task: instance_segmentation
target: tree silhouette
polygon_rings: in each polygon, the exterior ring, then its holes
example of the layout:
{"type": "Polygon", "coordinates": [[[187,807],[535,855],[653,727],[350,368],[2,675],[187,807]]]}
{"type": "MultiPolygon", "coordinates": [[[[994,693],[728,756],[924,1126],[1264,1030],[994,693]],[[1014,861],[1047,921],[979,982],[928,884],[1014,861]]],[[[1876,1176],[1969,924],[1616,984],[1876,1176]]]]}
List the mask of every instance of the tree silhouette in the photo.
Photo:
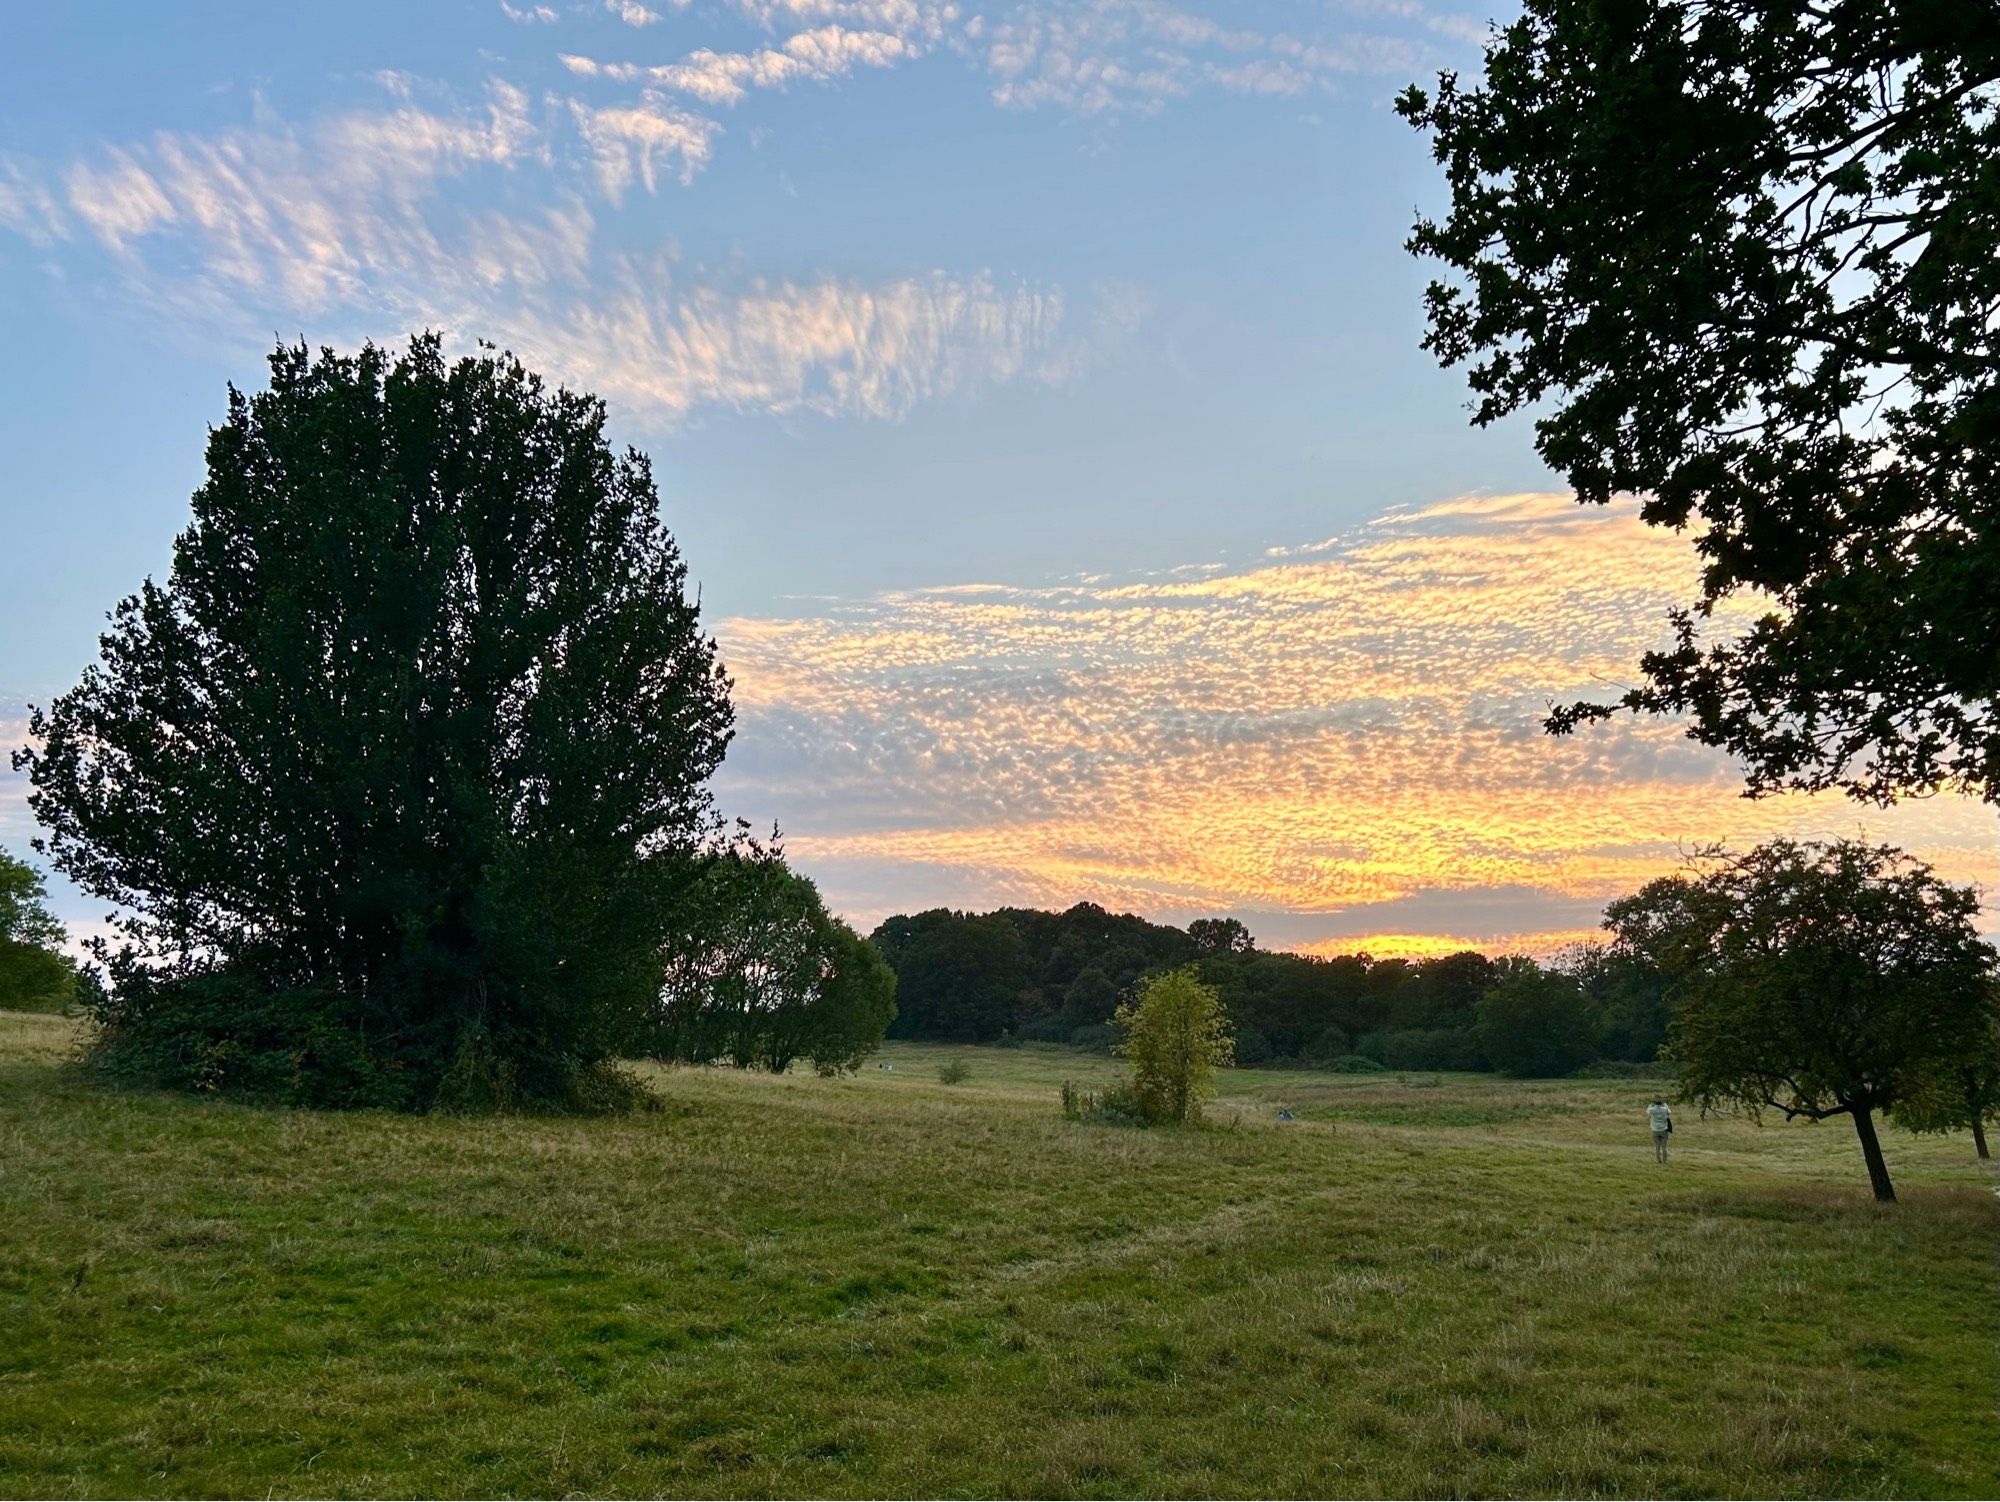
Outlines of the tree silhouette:
{"type": "Polygon", "coordinates": [[[1468,365],[1478,424],[1532,408],[1538,450],[1587,503],[1636,492],[1648,523],[1692,531],[1703,566],[1698,597],[1674,614],[1675,642],[1642,658],[1644,681],[1616,702],[1562,706],[1548,720],[1556,734],[1622,709],[1689,715],[1694,736],[1736,754],[1754,792],[1837,787],[1876,801],[1948,787],[2000,800],[2000,317],[2000,6],[1900,0],[1533,0],[1489,47],[1481,87],[1441,74],[1434,92],[1410,87],[1397,108],[1430,136],[1452,192],[1448,214],[1417,222],[1409,247],[1456,274],[1429,286],[1427,347],[1447,366],[1468,365]],[[1740,632],[1719,624],[1715,608],[1740,595],[1755,616],[1740,632]]]}
{"type": "Polygon", "coordinates": [[[1994,950],[1977,936],[1977,894],[1938,880],[1928,867],[1892,849],[1845,841],[1820,846],[1778,839],[1737,857],[1717,854],[1698,875],[1661,879],[1607,907],[1606,922],[1622,944],[1645,956],[1669,976],[1675,1006],[1669,1039],[1683,1094],[1703,1105],[1818,1119],[1851,1116],[1877,1199],[1895,1199],[1873,1116],[1929,1101],[1990,1050],[1994,950]]]}
{"type": "Polygon", "coordinates": [[[560,1099],[615,1048],[658,989],[664,916],[711,821],[706,784],[730,736],[728,684],[704,635],[643,454],[612,454],[597,398],[549,387],[507,354],[446,361],[437,336],[418,336],[401,356],[369,344],[353,356],[279,346],[265,392],[231,395],[165,585],[148,580],[113,613],[97,665],[30,723],[42,749],[18,753],[55,863],[87,891],[128,908],[102,1040],[107,1055],[180,1083],[276,1089],[293,1097],[425,1105],[461,1089],[471,1099],[560,1099]]]}

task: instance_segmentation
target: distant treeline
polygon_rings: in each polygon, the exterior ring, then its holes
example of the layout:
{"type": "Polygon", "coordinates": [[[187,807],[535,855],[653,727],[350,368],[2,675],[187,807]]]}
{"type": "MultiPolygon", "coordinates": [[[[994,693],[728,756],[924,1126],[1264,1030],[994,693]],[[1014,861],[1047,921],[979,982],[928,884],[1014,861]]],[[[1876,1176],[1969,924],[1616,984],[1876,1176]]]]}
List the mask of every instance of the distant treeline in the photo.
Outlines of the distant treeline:
{"type": "Polygon", "coordinates": [[[1244,925],[1231,919],[1202,919],[1183,929],[1081,903],[1061,913],[1011,908],[980,915],[940,909],[887,919],[871,937],[898,976],[892,1037],[964,1042],[1037,1041],[1106,1049],[1118,1038],[1111,1014],[1144,977],[1191,964],[1222,996],[1235,1032],[1237,1062],[1247,1065],[1323,1064],[1351,1057],[1394,1069],[1504,1070],[1520,1074],[1565,1074],[1594,1061],[1651,1062],[1666,1037],[1665,980],[1638,956],[1599,946],[1578,946],[1549,967],[1522,957],[1491,958],[1471,950],[1423,960],[1375,959],[1363,954],[1323,958],[1259,950],[1244,925]]]}

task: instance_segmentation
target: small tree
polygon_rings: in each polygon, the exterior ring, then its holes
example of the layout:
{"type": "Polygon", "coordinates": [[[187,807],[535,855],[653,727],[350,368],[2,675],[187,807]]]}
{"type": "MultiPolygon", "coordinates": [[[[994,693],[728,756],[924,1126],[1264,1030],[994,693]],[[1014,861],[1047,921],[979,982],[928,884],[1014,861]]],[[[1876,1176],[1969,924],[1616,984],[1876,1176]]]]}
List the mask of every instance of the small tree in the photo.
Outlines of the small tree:
{"type": "Polygon", "coordinates": [[[1191,966],[1145,981],[1135,1001],[1120,1005],[1115,1019],[1127,1032],[1117,1051],[1133,1063],[1135,1089],[1149,1122],[1187,1124],[1199,1119],[1203,1102],[1212,1094],[1211,1071],[1233,1062],[1233,1041],[1218,991],[1200,981],[1191,966]]]}
{"type": "Polygon", "coordinates": [[[59,1010],[69,1005],[76,995],[78,976],[74,963],[59,950],[66,936],[62,925],[47,908],[45,880],[34,867],[0,850],[0,1008],[23,1010],[59,1010]]]}
{"type": "Polygon", "coordinates": [[[1662,879],[1607,907],[1606,927],[1668,974],[1674,997],[1669,1050],[1679,1066],[1681,1092],[1704,1108],[1777,1109],[1788,1118],[1852,1117],[1877,1199],[1896,1198],[1874,1125],[1875,1112],[1898,1113],[1936,1097],[1945,1080],[1992,1053],[1990,994],[1996,953],[1976,932],[1977,895],[1938,880],[1927,866],[1896,850],[1846,841],[1820,845],[1777,840],[1737,857],[1714,851],[1697,875],[1662,879]]]}
{"type": "Polygon", "coordinates": [[[1569,1074],[1596,1055],[1596,1037],[1590,1004],[1575,978],[1561,971],[1543,968],[1530,959],[1517,957],[1500,962],[1500,979],[1478,1000],[1474,1033],[1481,1053],[1502,1073],[1524,1077],[1557,1077],[1569,1074]]]}
{"type": "Polygon", "coordinates": [[[664,975],[657,1011],[639,1046],[658,1057],[704,1063],[723,1058],[740,1068],[762,1067],[781,1073],[802,1057],[825,1075],[850,1070],[877,1047],[894,1013],[895,976],[874,945],[828,913],[813,882],[788,868],[777,846],[740,838],[734,847],[712,858],[681,908],[666,944],[664,975]]]}
{"type": "Polygon", "coordinates": [[[1989,1121],[2000,1125],[2000,984],[1988,988],[1988,1035],[1984,1045],[1955,1064],[1938,1070],[1926,1087],[1896,1108],[1897,1123],[1914,1132],[1939,1134],[1969,1129],[1977,1157],[1985,1161],[1991,1156],[1984,1128],[1989,1121]]]}

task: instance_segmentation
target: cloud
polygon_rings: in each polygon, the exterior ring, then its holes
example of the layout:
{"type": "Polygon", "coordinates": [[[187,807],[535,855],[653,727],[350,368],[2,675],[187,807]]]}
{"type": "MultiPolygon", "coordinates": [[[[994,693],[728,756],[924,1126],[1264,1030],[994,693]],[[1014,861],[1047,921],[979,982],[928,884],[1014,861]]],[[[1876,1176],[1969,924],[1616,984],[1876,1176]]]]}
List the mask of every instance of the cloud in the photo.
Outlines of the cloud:
{"type": "Polygon", "coordinates": [[[56,241],[68,238],[68,228],[55,193],[31,172],[15,162],[0,159],[0,228],[21,236],[37,248],[49,249],[56,241]]]}
{"type": "Polygon", "coordinates": [[[0,699],[0,847],[24,859],[28,841],[38,832],[27,804],[29,789],[25,775],[12,768],[11,753],[29,744],[27,707],[17,700],[0,699]]]}
{"type": "Polygon", "coordinates": [[[836,900],[864,921],[934,903],[1064,905],[1083,898],[1159,914],[1262,913],[1261,930],[1302,945],[1392,934],[1540,945],[1588,928],[1602,902],[1678,865],[1686,851],[1711,840],[1874,831],[1920,850],[1960,881],[1987,876],[1996,848],[1985,810],[1939,800],[1879,815],[1825,799],[1742,800],[1729,766],[1666,722],[1626,720],[1556,741],[1539,728],[1550,701],[1605,691],[1663,633],[1665,609],[1690,588],[1694,562],[1685,540],[1641,525],[1633,508],[1581,509],[1563,495],[1471,497],[1403,513],[1304,555],[1224,570],[1049,586],[927,589],[850,602],[797,618],[728,620],[720,633],[738,688],[740,736],[724,778],[739,811],[785,824],[791,849],[836,900]]]}
{"type": "Polygon", "coordinates": [[[884,68],[919,54],[921,48],[913,40],[894,32],[849,29],[836,23],[792,34],[779,45],[746,52],[695,51],[678,63],[648,66],[626,63],[602,63],[586,56],[563,54],[559,60],[575,75],[623,82],[646,81],[654,87],[690,96],[707,104],[734,106],[756,89],[784,89],[795,81],[825,82],[847,75],[858,67],[884,68]]]}
{"type": "Polygon", "coordinates": [[[709,160],[712,138],[721,131],[719,123],[680,108],[650,91],[637,106],[594,109],[574,100],[571,106],[580,129],[595,155],[599,183],[607,199],[619,203],[636,174],[649,193],[657,191],[656,165],[678,158],[680,182],[687,185],[709,160]]]}
{"type": "Polygon", "coordinates": [[[1372,74],[1402,80],[1447,55],[1435,52],[1430,37],[1441,34],[1459,42],[1457,32],[1428,25],[1432,13],[1416,3],[1365,7],[1366,14],[1402,25],[1399,34],[1342,32],[1304,37],[1247,28],[1233,9],[1230,24],[1153,0],[1083,0],[1079,3],[1031,4],[1012,8],[981,27],[978,37],[996,104],[1026,110],[1054,106],[1085,115],[1156,112],[1204,88],[1249,95],[1288,97],[1330,89],[1341,77],[1372,74]]]}
{"type": "MultiPolygon", "coordinates": [[[[651,9],[635,0],[604,0],[604,9],[630,27],[641,28],[655,24],[663,19],[660,13],[651,9]]],[[[687,0],[677,0],[681,4],[685,4],[687,0]]]]}
{"type": "Polygon", "coordinates": [[[502,0],[500,6],[504,15],[515,24],[554,24],[559,18],[556,11],[548,5],[538,4],[518,8],[502,0]]]}
{"type": "Polygon", "coordinates": [[[113,151],[103,166],[80,165],[71,171],[67,184],[69,209],[112,250],[123,251],[131,239],[178,219],[178,211],[155,178],[122,152],[113,151]]]}
{"type": "MultiPolygon", "coordinates": [[[[207,346],[234,335],[248,358],[278,328],[311,319],[317,336],[351,341],[430,326],[507,345],[543,369],[670,424],[701,408],[895,419],[918,404],[1020,379],[1056,385],[1087,373],[1147,315],[1145,294],[1115,283],[1092,289],[1076,308],[1062,290],[974,271],[860,278],[763,278],[733,266],[721,272],[686,269],[669,253],[640,254],[606,245],[601,223],[637,189],[657,194],[665,179],[688,183],[710,160],[722,125],[652,88],[629,104],[543,99],[493,79],[479,107],[424,106],[412,81],[388,75],[389,107],[348,111],[302,127],[273,123],[208,134],[162,132],[143,144],[104,149],[55,174],[13,161],[0,168],[0,222],[39,242],[76,231],[110,258],[101,273],[149,317],[173,319],[207,346]],[[555,193],[544,208],[476,207],[516,199],[506,179],[531,174],[555,193]]],[[[787,55],[820,72],[869,55],[868,37],[833,27],[789,38],[787,55]]]]}
{"type": "Polygon", "coordinates": [[[848,280],[754,281],[742,287],[678,286],[670,263],[618,262],[601,277],[591,299],[548,310],[518,308],[504,327],[509,343],[588,387],[672,419],[701,407],[894,419],[919,404],[1022,378],[1052,384],[1074,377],[1102,347],[1099,317],[1074,330],[1060,291],[1003,284],[984,274],[956,278],[942,273],[870,283],[848,280]]]}

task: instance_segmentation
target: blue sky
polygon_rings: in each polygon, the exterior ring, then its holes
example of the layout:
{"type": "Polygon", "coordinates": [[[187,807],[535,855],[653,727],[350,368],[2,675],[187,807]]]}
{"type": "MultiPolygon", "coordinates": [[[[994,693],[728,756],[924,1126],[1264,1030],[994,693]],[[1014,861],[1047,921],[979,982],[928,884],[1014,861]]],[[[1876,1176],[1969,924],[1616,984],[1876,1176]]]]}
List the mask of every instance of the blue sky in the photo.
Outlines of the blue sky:
{"type": "MultiPolygon", "coordinates": [[[[1523,942],[1588,926],[1605,895],[1705,838],[1858,824],[1857,810],[1823,803],[1740,804],[1727,766],[1652,726],[1553,748],[1532,731],[1543,701],[1614,669],[1655,636],[1683,558],[1624,518],[1569,515],[1520,424],[1470,429],[1461,384],[1419,352],[1421,268],[1400,250],[1412,216],[1442,194],[1423,144],[1391,112],[1394,92],[1442,67],[1475,70],[1488,8],[1394,0],[1197,7],[1109,0],[975,6],[895,0],[453,5],[15,7],[0,22],[0,342],[0,731],[76,677],[105,607],[165,564],[228,380],[253,385],[273,335],[347,345],[428,325],[497,342],[611,401],[615,434],[652,452],[666,506],[743,687],[743,732],[721,786],[731,812],[784,820],[799,859],[858,920],[934,902],[1105,900],[1174,917],[1240,911],[1272,942],[1340,944],[1360,935],[1523,942]],[[1519,817],[1534,796],[1590,800],[1566,840],[1519,817]],[[1560,590],[1535,548],[1587,561],[1560,590]],[[1398,791],[1352,802],[1366,765],[1398,791]],[[1533,498],[1468,510],[1462,497],[1533,498]]],[[[1992,858],[1990,819],[1936,804],[1878,825],[1970,873],[1992,858]]],[[[18,780],[0,780],[0,838],[18,849],[30,832],[18,780]]]]}

